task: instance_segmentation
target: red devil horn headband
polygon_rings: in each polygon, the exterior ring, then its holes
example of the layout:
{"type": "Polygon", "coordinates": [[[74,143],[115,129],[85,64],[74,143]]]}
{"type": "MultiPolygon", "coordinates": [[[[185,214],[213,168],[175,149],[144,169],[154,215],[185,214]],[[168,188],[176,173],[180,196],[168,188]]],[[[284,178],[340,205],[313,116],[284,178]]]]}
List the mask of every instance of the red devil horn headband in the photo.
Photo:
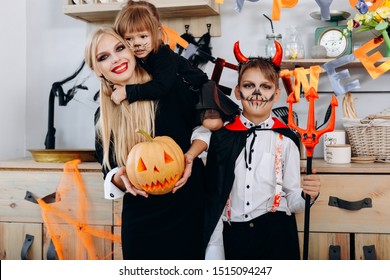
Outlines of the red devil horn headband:
{"type": "MultiPolygon", "coordinates": [[[[280,67],[282,61],[283,51],[281,44],[276,40],[274,40],[275,48],[276,46],[276,51],[274,56],[271,61],[275,66],[280,67]]],[[[240,52],[239,42],[238,40],[237,42],[235,42],[233,51],[236,59],[239,63],[243,63],[248,62],[249,58],[242,54],[241,50],[240,52]]]]}

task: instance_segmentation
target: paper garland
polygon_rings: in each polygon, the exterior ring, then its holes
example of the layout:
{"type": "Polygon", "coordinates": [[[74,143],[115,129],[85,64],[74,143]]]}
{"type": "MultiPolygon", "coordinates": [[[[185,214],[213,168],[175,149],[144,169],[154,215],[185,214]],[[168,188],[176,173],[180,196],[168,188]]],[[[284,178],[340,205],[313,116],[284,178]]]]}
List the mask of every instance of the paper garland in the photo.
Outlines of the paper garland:
{"type": "Polygon", "coordinates": [[[330,20],[330,6],[333,0],[315,0],[318,5],[319,5],[321,13],[321,20],[323,21],[330,20]]]}
{"type": "MultiPolygon", "coordinates": [[[[328,62],[320,66],[312,66],[308,69],[298,68],[292,71],[288,70],[282,70],[280,74],[288,95],[293,91],[296,102],[299,102],[300,96],[300,88],[301,84],[305,94],[311,87],[317,90],[318,84],[319,74],[323,72],[327,73],[332,88],[336,95],[341,95],[352,90],[361,87],[358,79],[347,82],[343,82],[351,77],[347,68],[336,73],[336,68],[347,65],[357,59],[359,59],[371,77],[375,79],[382,75],[386,72],[390,70],[390,60],[383,63],[378,66],[374,65],[383,57],[378,51],[370,55],[366,54],[379,46],[384,42],[390,47],[390,38],[384,29],[381,37],[375,38],[366,43],[349,55],[345,55],[341,57],[328,62]],[[294,76],[294,86],[291,85],[291,80],[294,76]],[[310,75],[310,80],[307,79],[307,75],[310,75]],[[383,38],[385,35],[385,41],[383,38]]],[[[165,39],[173,50],[177,43],[186,49],[189,45],[176,31],[163,25],[164,30],[168,38],[165,39]]],[[[298,0],[273,0],[272,20],[280,20],[280,12],[281,8],[293,8],[298,2],[298,0]]],[[[321,19],[326,18],[332,0],[315,0],[321,9],[321,19]]],[[[369,9],[372,10],[384,4],[386,0],[378,0],[373,2],[369,9]]],[[[239,10],[241,10],[244,0],[236,0],[236,4],[239,5],[239,10]]],[[[354,7],[358,4],[359,0],[350,0],[350,4],[354,7]]],[[[223,0],[215,1],[223,5],[223,0]]],[[[259,0],[248,0],[254,2],[259,0]]]]}
{"type": "Polygon", "coordinates": [[[376,67],[375,65],[379,60],[383,58],[380,52],[378,51],[370,55],[366,54],[370,52],[381,44],[382,44],[384,40],[382,36],[373,39],[369,41],[359,48],[354,51],[353,53],[361,62],[367,71],[373,79],[375,79],[382,75],[386,72],[390,70],[390,59],[380,65],[376,67]]]}

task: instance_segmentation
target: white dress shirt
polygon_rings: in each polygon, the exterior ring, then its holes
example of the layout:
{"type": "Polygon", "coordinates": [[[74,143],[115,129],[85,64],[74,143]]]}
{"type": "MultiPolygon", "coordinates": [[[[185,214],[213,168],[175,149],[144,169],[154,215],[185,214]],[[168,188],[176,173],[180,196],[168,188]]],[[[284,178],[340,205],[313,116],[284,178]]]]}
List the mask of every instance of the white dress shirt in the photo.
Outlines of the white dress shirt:
{"type": "MultiPolygon", "coordinates": [[[[246,222],[258,217],[268,212],[272,206],[276,183],[275,158],[276,140],[279,134],[271,130],[257,130],[247,138],[246,145],[247,154],[250,153],[251,143],[254,137],[254,143],[252,147],[252,159],[250,165],[245,158],[245,149],[242,150],[235,163],[235,177],[230,195],[230,220],[233,222],[246,222]]],[[[303,212],[305,205],[305,201],[301,195],[302,190],[300,186],[300,158],[299,151],[295,143],[289,138],[284,136],[282,140],[282,196],[277,211],[284,211],[289,215],[296,212],[303,212]]],[[[223,254],[223,238],[222,233],[223,227],[217,226],[211,238],[206,251],[206,259],[214,259],[223,254]]],[[[271,117],[259,124],[255,124],[250,121],[241,114],[240,119],[247,129],[257,125],[264,129],[271,129],[274,123],[271,117]]],[[[227,221],[226,207],[221,216],[222,221],[227,221]]]]}

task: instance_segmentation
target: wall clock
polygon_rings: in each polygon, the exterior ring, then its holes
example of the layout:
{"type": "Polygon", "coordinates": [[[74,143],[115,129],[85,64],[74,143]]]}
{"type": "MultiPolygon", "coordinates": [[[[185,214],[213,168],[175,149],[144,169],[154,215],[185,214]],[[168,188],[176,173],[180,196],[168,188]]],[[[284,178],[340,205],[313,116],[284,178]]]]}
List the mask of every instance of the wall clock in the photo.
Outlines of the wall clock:
{"type": "Polygon", "coordinates": [[[344,24],[343,26],[339,26],[321,27],[316,29],[315,34],[315,41],[316,45],[321,45],[325,47],[327,51],[327,58],[337,58],[351,53],[352,49],[352,41],[351,36],[347,36],[347,37],[343,35],[343,31],[346,27],[344,24]]]}

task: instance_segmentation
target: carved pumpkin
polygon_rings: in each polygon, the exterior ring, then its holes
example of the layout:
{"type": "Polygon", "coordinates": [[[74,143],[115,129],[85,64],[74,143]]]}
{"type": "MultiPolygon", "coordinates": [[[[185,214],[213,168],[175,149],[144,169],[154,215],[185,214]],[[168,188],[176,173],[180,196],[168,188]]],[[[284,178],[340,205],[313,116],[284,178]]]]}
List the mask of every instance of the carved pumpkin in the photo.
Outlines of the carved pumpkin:
{"type": "Polygon", "coordinates": [[[137,188],[150,194],[159,195],[165,194],[171,192],[175,184],[181,177],[184,171],[184,167],[185,163],[184,159],[184,155],[180,147],[173,139],[167,136],[162,136],[153,138],[144,131],[139,130],[138,132],[144,135],[148,141],[136,144],[131,150],[128,156],[126,164],[126,172],[131,183],[137,188]]]}

